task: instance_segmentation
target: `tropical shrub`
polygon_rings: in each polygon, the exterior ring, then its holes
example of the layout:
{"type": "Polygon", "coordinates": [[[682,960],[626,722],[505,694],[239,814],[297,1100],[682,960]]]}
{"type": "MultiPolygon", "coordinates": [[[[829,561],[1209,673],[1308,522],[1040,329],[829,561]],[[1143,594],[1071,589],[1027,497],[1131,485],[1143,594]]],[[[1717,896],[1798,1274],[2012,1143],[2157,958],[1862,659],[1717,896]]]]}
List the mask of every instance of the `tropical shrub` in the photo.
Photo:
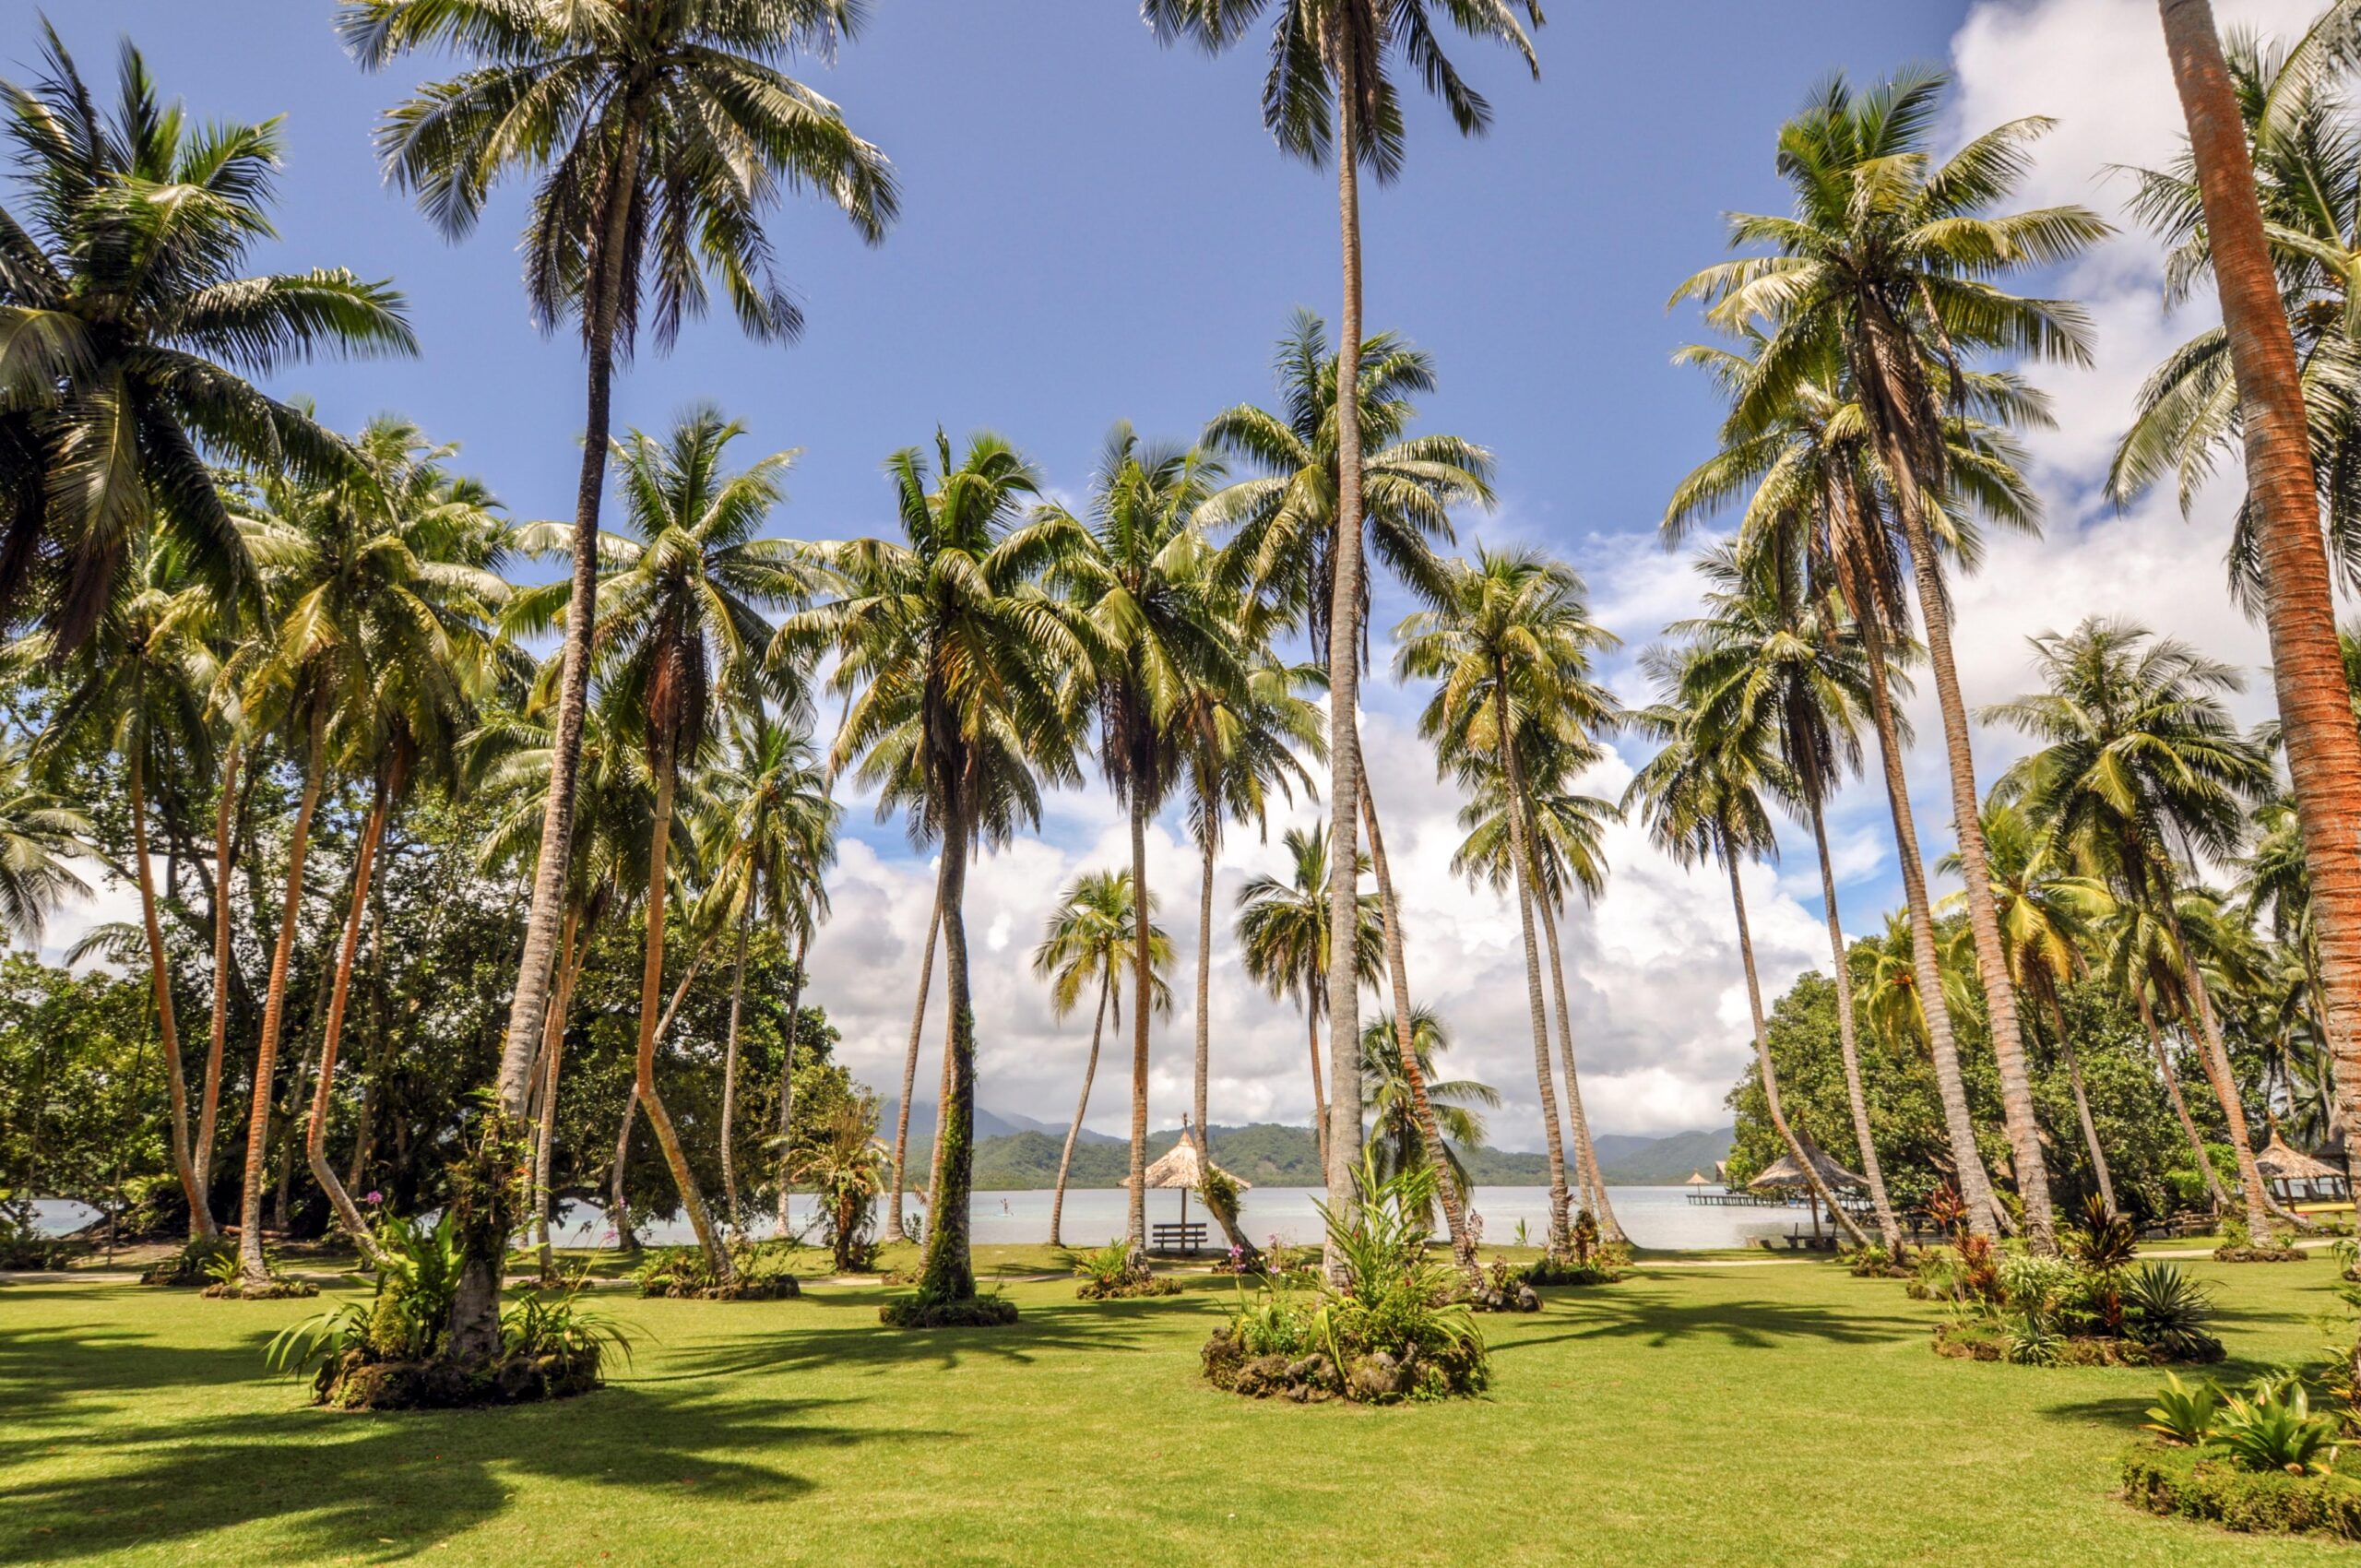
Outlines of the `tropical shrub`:
{"type": "Polygon", "coordinates": [[[835,1268],[839,1274],[865,1272],[874,1267],[878,1248],[873,1237],[876,1200],[890,1181],[891,1156],[877,1137],[878,1110],[875,1096],[865,1091],[838,1100],[815,1138],[798,1152],[792,1162],[797,1178],[812,1186],[818,1197],[835,1268]]]}
{"type": "Polygon", "coordinates": [[[287,1277],[279,1270],[275,1255],[266,1252],[265,1265],[268,1278],[260,1284],[244,1279],[242,1263],[235,1252],[226,1252],[208,1260],[203,1267],[212,1282],[206,1286],[201,1294],[208,1299],[258,1301],[314,1298],[320,1293],[316,1285],[287,1277]]]}
{"type": "Polygon", "coordinates": [[[388,1311],[386,1298],[403,1292],[397,1274],[380,1276],[378,1294],[369,1305],[350,1301],[292,1325],[273,1339],[265,1354],[272,1370],[313,1373],[313,1402],[347,1410],[456,1408],[570,1397],[599,1387],[604,1357],[610,1350],[629,1357],[630,1341],[621,1325],[578,1300],[579,1283],[562,1292],[530,1291],[503,1310],[500,1351],[487,1361],[469,1363],[448,1358],[439,1327],[423,1354],[386,1354],[386,1324],[423,1316],[408,1302],[388,1311]]]}
{"type": "Polygon", "coordinates": [[[2158,1395],[2158,1403],[2146,1411],[2150,1419],[2142,1427],[2167,1442],[2185,1446],[2197,1446],[2210,1437],[2225,1396],[2210,1378],[2191,1387],[2183,1384],[2177,1374],[2168,1373],[2165,1386],[2158,1395]]]}
{"type": "Polygon", "coordinates": [[[1456,1299],[1462,1282],[1454,1270],[1428,1257],[1429,1215],[1435,1198],[1437,1176],[1429,1167],[1407,1168],[1382,1179],[1367,1155],[1355,1175],[1359,1203],[1343,1214],[1321,1206],[1331,1249],[1341,1266],[1341,1281],[1323,1279],[1311,1294],[1300,1294],[1269,1284],[1250,1302],[1241,1285],[1238,1309],[1204,1349],[1204,1374],[1215,1384],[1252,1397],[1279,1395],[1305,1403],[1338,1397],[1373,1404],[1478,1394],[1489,1381],[1489,1353],[1468,1306],[1456,1299]]]}
{"type": "Polygon", "coordinates": [[[2203,1284],[2172,1265],[2152,1262],[2122,1274],[2119,1286],[2125,1334],[2157,1351],[2160,1360],[2197,1362],[2218,1361],[2225,1354],[2221,1341],[2204,1327],[2216,1315],[2212,1295],[2203,1284]]]}
{"type": "Polygon", "coordinates": [[[1616,1282],[1622,1277],[1621,1266],[1608,1260],[1608,1248],[1596,1248],[1587,1261],[1573,1261],[1543,1257],[1514,1271],[1515,1283],[1535,1288],[1567,1286],[1584,1286],[1616,1282]]]}
{"type": "Polygon", "coordinates": [[[2285,1238],[2275,1234],[2256,1238],[2242,1215],[2225,1216],[2220,1226],[2221,1241],[2213,1254],[2216,1261],[2232,1263],[2304,1262],[2308,1254],[2302,1250],[2288,1244],[2285,1238]]]}
{"type": "Polygon", "coordinates": [[[235,1256],[235,1246],[224,1237],[208,1240],[193,1236],[177,1251],[151,1265],[139,1276],[139,1284],[162,1287],[199,1287],[215,1279],[214,1266],[222,1256],[235,1256]]]}
{"type": "Polygon", "coordinates": [[[1016,1323],[1019,1313],[1015,1303],[994,1292],[983,1292],[968,1298],[933,1297],[922,1292],[892,1300],[880,1307],[880,1320],[885,1326],[918,1329],[1006,1326],[1016,1323]]]}
{"type": "Polygon", "coordinates": [[[1857,1277],[1886,1277],[1916,1280],[1919,1272],[1899,1246],[1890,1252],[1881,1241],[1870,1243],[1846,1253],[1844,1257],[1850,1273],[1857,1277]]]}
{"type": "Polygon", "coordinates": [[[0,1272],[45,1272],[65,1268],[89,1250],[86,1243],[43,1232],[35,1224],[29,1209],[20,1212],[14,1205],[0,1203],[0,1272]]]}
{"type": "Polygon", "coordinates": [[[2138,1252],[2138,1228],[2125,1216],[2109,1210],[2094,1194],[2086,1200],[2082,1224],[2066,1231],[2066,1254],[2083,1269],[2102,1273],[2118,1271],[2129,1266],[2138,1252]]]}
{"type": "Polygon", "coordinates": [[[2336,1422],[2329,1417],[2312,1414],[2307,1391],[2298,1376],[2282,1374],[2259,1378],[2248,1394],[2228,1396],[2213,1422],[2207,1443],[2238,1467],[2252,1471],[2284,1471],[2292,1475],[2326,1474],[2333,1467],[2318,1457],[2336,1441],[2336,1422]]]}
{"type": "Polygon", "coordinates": [[[1077,1253],[1074,1271],[1081,1281],[1076,1289],[1078,1299],[1097,1300],[1176,1294],[1180,1289],[1178,1282],[1155,1275],[1144,1259],[1133,1255],[1126,1241],[1113,1240],[1105,1246],[1077,1253]]]}
{"type": "Polygon", "coordinates": [[[746,1301],[789,1299],[800,1295],[800,1283],[792,1272],[789,1247],[774,1242],[756,1243],[742,1240],[730,1242],[730,1276],[725,1282],[700,1247],[691,1246],[656,1248],[632,1275],[643,1298],[746,1301]]]}

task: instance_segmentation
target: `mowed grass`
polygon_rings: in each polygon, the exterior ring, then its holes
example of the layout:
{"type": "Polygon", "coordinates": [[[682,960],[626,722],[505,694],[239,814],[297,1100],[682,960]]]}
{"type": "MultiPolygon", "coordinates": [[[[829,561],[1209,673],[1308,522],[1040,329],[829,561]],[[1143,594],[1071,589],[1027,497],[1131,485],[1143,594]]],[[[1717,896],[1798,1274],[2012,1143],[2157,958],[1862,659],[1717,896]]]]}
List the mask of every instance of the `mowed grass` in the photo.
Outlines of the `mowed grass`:
{"type": "MultiPolygon", "coordinates": [[[[1619,1287],[1553,1293],[1540,1315],[1484,1320],[1495,1348],[1495,1388],[1480,1402],[1382,1409],[1248,1403],[1202,1384],[1196,1355],[1234,1287],[1200,1277],[1179,1298],[1086,1305],[1063,1283],[1011,1286],[1025,1316],[1014,1330],[912,1334],[880,1328],[877,1289],[820,1288],[797,1302],[718,1304],[599,1298],[640,1332],[637,1356],[603,1392],[556,1407],[433,1415],[337,1416],[307,1408],[300,1384],[263,1370],[264,1343],[315,1303],[227,1303],[96,1281],[0,1288],[0,1562],[569,1563],[1280,1562],[1696,1564],[2254,1564],[2348,1562],[2355,1548],[2319,1541],[2244,1538],[2138,1515],[2113,1498],[2114,1465],[2161,1377],[2141,1370],[2047,1371],[1940,1360],[1927,1348],[1935,1310],[1822,1262],[1643,1267],[1619,1287]]],[[[2332,1270],[2319,1260],[2283,1266],[2196,1265],[2220,1289],[2234,1375],[2316,1353],[2332,1270]]]]}

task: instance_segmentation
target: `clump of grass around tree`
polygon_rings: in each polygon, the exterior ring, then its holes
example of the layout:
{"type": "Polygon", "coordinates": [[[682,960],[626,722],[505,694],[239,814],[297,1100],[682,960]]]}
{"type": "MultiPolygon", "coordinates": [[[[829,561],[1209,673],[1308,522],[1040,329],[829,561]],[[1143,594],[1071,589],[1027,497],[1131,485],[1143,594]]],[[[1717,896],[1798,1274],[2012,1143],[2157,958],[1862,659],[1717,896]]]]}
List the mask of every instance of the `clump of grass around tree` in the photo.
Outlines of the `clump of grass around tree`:
{"type": "Polygon", "coordinates": [[[784,1243],[738,1241],[730,1245],[730,1277],[725,1280],[718,1275],[701,1248],[693,1245],[655,1249],[632,1275],[642,1297],[724,1301],[764,1301],[793,1298],[801,1292],[784,1243]]]}
{"type": "Polygon", "coordinates": [[[2231,1215],[2225,1218],[2220,1229],[2221,1241],[2212,1255],[2219,1263],[2302,1263],[2309,1256],[2304,1250],[2289,1244],[2286,1238],[2275,1234],[2256,1239],[2243,1216],[2231,1215]]]}
{"type": "Polygon", "coordinates": [[[1080,1280],[1075,1291],[1078,1299],[1088,1301],[1157,1296],[1175,1294],[1180,1289],[1178,1282],[1152,1272],[1144,1257],[1134,1256],[1125,1240],[1112,1240],[1105,1246],[1077,1253],[1074,1271],[1080,1280]]]}

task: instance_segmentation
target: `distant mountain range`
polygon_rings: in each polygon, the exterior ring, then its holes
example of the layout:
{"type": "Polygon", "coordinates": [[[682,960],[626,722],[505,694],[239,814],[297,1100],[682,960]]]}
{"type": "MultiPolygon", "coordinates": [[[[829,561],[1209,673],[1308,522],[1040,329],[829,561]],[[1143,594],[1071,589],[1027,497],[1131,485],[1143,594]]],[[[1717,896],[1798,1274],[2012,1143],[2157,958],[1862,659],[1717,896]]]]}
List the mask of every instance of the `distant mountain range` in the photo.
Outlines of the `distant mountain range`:
{"type": "MultiPolygon", "coordinates": [[[[974,1185],[979,1191],[1043,1190],[1053,1186],[1066,1129],[1017,1114],[978,1108],[974,1185]]],[[[1698,1169],[1711,1175],[1714,1163],[1727,1157],[1734,1140],[1733,1128],[1691,1131],[1658,1138],[1601,1134],[1596,1140],[1602,1173],[1610,1185],[1676,1185],[1698,1169]]],[[[1224,1169],[1257,1186],[1319,1186],[1323,1182],[1311,1129],[1271,1123],[1240,1127],[1215,1125],[1209,1129],[1213,1158],[1224,1169]]],[[[1085,1129],[1077,1142],[1068,1182],[1074,1188],[1118,1187],[1128,1171],[1128,1140],[1085,1129]]],[[[1479,1185],[1530,1186],[1547,1182],[1547,1160],[1543,1154],[1484,1148],[1460,1153],[1479,1185]]],[[[935,1120],[932,1103],[912,1103],[909,1169],[919,1172],[928,1166],[935,1120]]],[[[1178,1128],[1151,1133],[1147,1148],[1151,1160],[1169,1150],[1180,1136],[1178,1128]]],[[[881,1135],[892,1138],[896,1102],[886,1101],[881,1112],[881,1135]]]]}

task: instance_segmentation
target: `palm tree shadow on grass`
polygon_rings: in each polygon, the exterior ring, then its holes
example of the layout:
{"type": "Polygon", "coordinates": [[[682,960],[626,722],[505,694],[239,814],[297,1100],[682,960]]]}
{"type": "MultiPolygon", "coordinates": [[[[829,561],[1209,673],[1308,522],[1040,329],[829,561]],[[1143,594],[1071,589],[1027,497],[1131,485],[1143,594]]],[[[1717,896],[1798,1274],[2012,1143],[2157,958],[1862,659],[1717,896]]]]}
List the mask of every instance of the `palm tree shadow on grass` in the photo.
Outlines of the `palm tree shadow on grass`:
{"type": "Polygon", "coordinates": [[[757,1371],[791,1372],[818,1367],[883,1373],[912,1366],[949,1371],[971,1357],[1028,1365],[1043,1354],[1121,1352],[1140,1348],[1145,1338],[1139,1330],[1171,1313],[1186,1296],[1062,1305],[1026,1304],[1015,1324],[997,1328],[906,1330],[878,1326],[872,1313],[878,1297],[864,1301],[863,1324],[758,1333],[667,1358],[667,1372],[660,1378],[624,1380],[634,1384],[696,1380],[757,1371]]]}
{"type": "Polygon", "coordinates": [[[1560,1321],[1539,1333],[1503,1337],[1493,1348],[1496,1354],[1509,1354],[1542,1345],[1605,1338],[1643,1339],[1656,1348],[1705,1336],[1717,1336],[1735,1348],[1753,1349],[1775,1348],[1784,1341],[1812,1338],[1843,1345],[1890,1343],[1925,1333],[1924,1320],[1816,1305],[1761,1301],[1682,1301],[1664,1293],[1635,1291],[1626,1287],[1576,1302],[1584,1316],[1572,1324],[1560,1321]]]}
{"type": "Polygon", "coordinates": [[[687,1488],[715,1503],[792,1502],[814,1491],[815,1483],[777,1463],[796,1450],[932,1441],[956,1436],[946,1431],[835,1426],[816,1418],[837,1401],[725,1398],[642,1386],[612,1386],[575,1401],[514,1409],[369,1417],[282,1408],[200,1420],[111,1424],[102,1435],[18,1444],[0,1463],[76,1448],[86,1462],[38,1482],[7,1484],[10,1504],[0,1518],[0,1562],[59,1562],[98,1557],[133,1546],[195,1545],[218,1531],[253,1524],[270,1527],[275,1554],[294,1561],[402,1559],[501,1515],[520,1475],[678,1495],[687,1488]]]}

